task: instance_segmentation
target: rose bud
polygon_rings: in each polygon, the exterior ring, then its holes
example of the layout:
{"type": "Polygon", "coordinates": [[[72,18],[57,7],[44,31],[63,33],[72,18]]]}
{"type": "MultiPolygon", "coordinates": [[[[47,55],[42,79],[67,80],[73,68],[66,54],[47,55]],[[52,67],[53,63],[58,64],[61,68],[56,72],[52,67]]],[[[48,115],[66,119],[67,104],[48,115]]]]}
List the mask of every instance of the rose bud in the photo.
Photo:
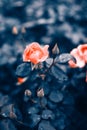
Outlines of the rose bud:
{"type": "Polygon", "coordinates": [[[59,49],[57,43],[56,43],[52,50],[52,53],[55,54],[59,54],[59,49]]]}
{"type": "Polygon", "coordinates": [[[12,33],[16,35],[18,34],[18,30],[16,26],[15,25],[12,29],[12,33]]]}
{"type": "Polygon", "coordinates": [[[26,33],[26,30],[23,26],[21,30],[22,33],[26,33]]]}
{"type": "Polygon", "coordinates": [[[43,88],[37,91],[37,96],[40,97],[44,97],[44,92],[43,88]]]}
{"type": "Polygon", "coordinates": [[[27,96],[31,96],[32,94],[30,90],[26,89],[24,93],[26,97],[27,96]]]}

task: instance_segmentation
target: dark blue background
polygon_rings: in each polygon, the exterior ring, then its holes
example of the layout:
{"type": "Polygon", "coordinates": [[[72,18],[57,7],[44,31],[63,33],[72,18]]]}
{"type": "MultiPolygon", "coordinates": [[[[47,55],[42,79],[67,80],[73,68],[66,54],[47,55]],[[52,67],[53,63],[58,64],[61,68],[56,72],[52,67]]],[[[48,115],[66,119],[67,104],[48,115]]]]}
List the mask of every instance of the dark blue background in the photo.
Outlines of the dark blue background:
{"type": "MultiPolygon", "coordinates": [[[[49,44],[51,49],[53,47],[55,43],[57,43],[60,50],[60,52],[70,52],[72,49],[80,44],[83,44],[87,42],[87,1],[85,0],[0,0],[0,91],[1,99],[0,103],[2,107],[4,100],[4,96],[7,96],[8,103],[10,99],[12,94],[15,95],[17,88],[19,92],[19,89],[15,84],[17,80],[16,78],[15,71],[17,66],[22,60],[22,54],[25,47],[28,44],[35,41],[38,42],[43,45],[48,44],[49,44]],[[12,33],[12,29],[14,26],[17,28],[18,34],[14,34],[12,33]],[[22,33],[20,29],[25,28],[26,32],[22,33]]],[[[65,130],[87,130],[87,99],[86,93],[84,91],[82,87],[80,91],[79,89],[80,95],[77,99],[76,102],[76,109],[73,114],[73,120],[74,124],[69,125],[65,130]]],[[[2,121],[1,125],[0,123],[1,130],[5,130],[7,128],[4,128],[6,124],[2,121]]],[[[83,84],[79,84],[79,82],[75,84],[79,87],[79,86],[83,87],[83,84]]],[[[11,129],[9,127],[8,130],[13,130],[13,126],[11,126],[11,129]]],[[[73,85],[75,87],[76,87],[74,83],[73,85]]],[[[74,76],[74,80],[75,82],[75,78],[74,76]]],[[[69,119],[68,121],[65,122],[69,122],[69,119]]]]}

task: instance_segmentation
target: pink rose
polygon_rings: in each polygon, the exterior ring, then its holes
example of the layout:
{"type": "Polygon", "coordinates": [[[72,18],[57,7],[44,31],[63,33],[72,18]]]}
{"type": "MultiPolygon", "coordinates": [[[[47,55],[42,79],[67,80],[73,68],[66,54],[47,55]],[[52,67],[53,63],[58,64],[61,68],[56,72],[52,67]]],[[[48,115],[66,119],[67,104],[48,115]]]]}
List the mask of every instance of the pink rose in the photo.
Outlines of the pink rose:
{"type": "Polygon", "coordinates": [[[81,68],[84,67],[87,62],[87,44],[82,44],[84,45],[80,45],[76,48],[71,51],[70,54],[75,57],[76,61],[76,63],[72,60],[69,61],[69,64],[71,68],[76,68],[77,67],[81,68]]]}
{"type": "Polygon", "coordinates": [[[34,42],[30,44],[26,46],[26,47],[23,54],[23,61],[28,62],[32,62],[34,64],[38,64],[39,62],[43,62],[44,61],[48,58],[49,54],[48,49],[49,45],[41,46],[38,44],[40,43],[34,42]]]}

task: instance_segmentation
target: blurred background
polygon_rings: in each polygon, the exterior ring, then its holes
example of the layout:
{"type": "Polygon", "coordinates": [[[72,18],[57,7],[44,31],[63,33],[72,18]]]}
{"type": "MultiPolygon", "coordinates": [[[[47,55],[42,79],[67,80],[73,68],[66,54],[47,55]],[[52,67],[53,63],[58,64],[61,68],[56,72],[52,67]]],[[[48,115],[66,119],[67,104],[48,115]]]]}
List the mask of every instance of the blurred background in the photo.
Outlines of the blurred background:
{"type": "Polygon", "coordinates": [[[61,52],[70,52],[72,48],[76,47],[77,45],[82,44],[87,42],[87,28],[86,30],[87,24],[87,4],[86,0],[33,0],[32,1],[28,0],[0,0],[0,91],[3,93],[7,94],[15,89],[15,87],[12,87],[16,81],[15,71],[17,66],[22,60],[22,54],[25,47],[28,44],[35,41],[38,42],[43,45],[48,44],[52,47],[53,47],[55,43],[57,43],[61,52]]]}
{"type": "MultiPolygon", "coordinates": [[[[42,45],[49,44],[51,49],[53,47],[55,43],[57,43],[61,53],[68,52],[70,52],[73,48],[78,46],[79,44],[83,44],[87,42],[87,0],[0,0],[0,106],[3,106],[4,103],[10,102],[11,98],[11,96],[15,95],[20,91],[20,87],[16,86],[17,79],[16,78],[15,71],[17,66],[22,60],[22,54],[25,47],[28,44],[35,41],[40,43],[42,45]]],[[[83,128],[83,130],[87,130],[87,126],[83,124],[87,123],[87,117],[81,116],[76,115],[76,113],[74,113],[73,117],[77,116],[78,117],[78,121],[83,119],[84,118],[83,122],[78,123],[80,127],[79,126],[79,130],[83,128]],[[82,127],[85,126],[84,128],[82,127]]],[[[87,113],[87,109],[85,107],[86,106],[87,106],[87,99],[85,103],[84,104],[83,101],[85,98],[81,101],[83,107],[83,111],[84,111],[84,107],[87,113]]],[[[0,123],[0,129],[3,130],[9,130],[9,128],[2,128],[0,123]]],[[[2,125],[6,126],[6,123],[2,125]]],[[[76,123],[77,125],[77,121],[75,118],[76,123]]]]}

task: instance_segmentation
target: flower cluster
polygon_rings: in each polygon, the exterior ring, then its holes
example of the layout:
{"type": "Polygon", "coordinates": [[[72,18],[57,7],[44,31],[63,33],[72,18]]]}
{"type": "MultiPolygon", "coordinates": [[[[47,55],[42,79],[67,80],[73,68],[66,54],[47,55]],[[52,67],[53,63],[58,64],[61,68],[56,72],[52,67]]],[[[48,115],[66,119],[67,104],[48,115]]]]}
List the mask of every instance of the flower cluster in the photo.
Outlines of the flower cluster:
{"type": "Polygon", "coordinates": [[[42,73],[38,75],[41,75],[39,76],[44,75],[45,78],[44,72],[45,73],[46,71],[47,73],[50,68],[51,70],[51,71],[56,78],[60,79],[60,76],[59,76],[61,73],[61,79],[63,80],[67,79],[66,73],[65,75],[60,68],[58,68],[57,64],[60,63],[60,65],[67,62],[71,59],[73,59],[73,57],[69,54],[67,53],[59,54],[59,49],[56,43],[55,45],[52,49],[52,51],[51,49],[53,55],[55,56],[51,57],[50,57],[48,49],[49,47],[49,45],[46,45],[42,46],[38,43],[36,42],[34,42],[30,44],[26,46],[26,47],[23,53],[23,63],[17,67],[17,69],[18,83],[16,84],[20,85],[26,81],[27,80],[30,73],[29,68],[33,68],[30,70],[33,70],[35,68],[40,69],[38,70],[42,72],[42,73]],[[40,63],[41,65],[44,61],[46,65],[47,66],[41,66],[40,63]],[[32,63],[31,65],[29,64],[32,63]],[[43,69],[43,73],[42,71],[43,69]],[[50,67],[47,67],[48,66],[50,67]]]}
{"type": "MultiPolygon", "coordinates": [[[[61,54],[59,53],[59,49],[57,44],[55,44],[53,48],[48,50],[49,46],[50,45],[46,45],[42,46],[38,43],[36,42],[30,43],[32,44],[27,45],[23,53],[23,62],[19,65],[18,66],[16,70],[17,80],[18,80],[17,85],[24,85],[24,87],[19,90],[23,93],[24,93],[22,100],[23,104],[23,112],[27,115],[23,117],[24,119],[23,125],[26,126],[26,125],[31,129],[36,127],[39,129],[37,130],[43,129],[41,128],[46,129],[46,123],[47,125],[47,130],[61,129],[62,126],[63,130],[65,128],[64,123],[66,119],[64,117],[63,121],[63,125],[61,122],[61,118],[58,116],[60,112],[61,117],[63,113],[64,106],[63,103],[67,104],[67,99],[66,97],[67,93],[66,89],[67,85],[64,84],[70,81],[67,73],[69,66],[72,68],[76,68],[77,67],[81,68],[85,66],[87,62],[87,44],[81,45],[74,49],[69,53],[65,53],[61,54]],[[61,108],[63,107],[60,111],[59,107],[61,104],[61,108]],[[65,67],[67,68],[65,72],[65,67]]],[[[72,105],[73,108],[74,103],[70,100],[70,106],[72,105]]],[[[77,75],[74,77],[77,78],[77,75]]],[[[20,122],[19,119],[18,122],[20,122]]]]}
{"type": "MultiPolygon", "coordinates": [[[[43,62],[46,61],[46,63],[50,65],[51,67],[53,61],[54,63],[53,62],[54,66],[56,63],[61,63],[59,64],[63,63],[68,62],[69,66],[72,68],[83,68],[87,63],[87,44],[80,45],[76,48],[73,49],[70,53],[70,54],[67,53],[66,55],[66,53],[59,55],[59,49],[56,43],[53,49],[52,48],[52,52],[55,56],[56,53],[56,57],[53,59],[54,58],[50,58],[48,49],[49,47],[49,45],[42,46],[38,43],[36,42],[34,42],[30,44],[26,46],[26,47],[23,53],[23,62],[26,63],[25,65],[23,65],[24,67],[27,63],[32,63],[33,66],[37,68],[38,68],[38,65],[43,62]],[[76,60],[76,61],[74,60],[75,58],[76,60]]],[[[22,83],[26,81],[28,77],[26,76],[22,76],[24,77],[18,77],[18,82],[17,84],[21,85],[22,83]]],[[[87,81],[87,73],[86,75],[86,83],[87,81]]],[[[56,74],[57,72],[54,74],[57,75],[59,74],[56,74]]],[[[30,69],[26,70],[29,71],[29,70],[30,69]]],[[[27,68],[26,66],[25,68],[27,68]]],[[[25,69],[24,70],[25,72],[25,69]]],[[[62,75],[61,76],[62,78],[62,75]]]]}

